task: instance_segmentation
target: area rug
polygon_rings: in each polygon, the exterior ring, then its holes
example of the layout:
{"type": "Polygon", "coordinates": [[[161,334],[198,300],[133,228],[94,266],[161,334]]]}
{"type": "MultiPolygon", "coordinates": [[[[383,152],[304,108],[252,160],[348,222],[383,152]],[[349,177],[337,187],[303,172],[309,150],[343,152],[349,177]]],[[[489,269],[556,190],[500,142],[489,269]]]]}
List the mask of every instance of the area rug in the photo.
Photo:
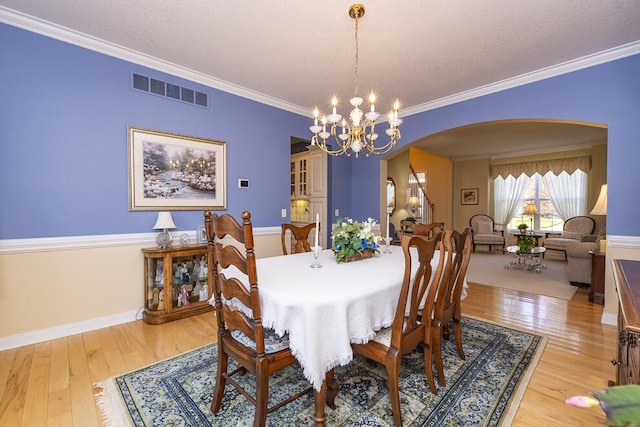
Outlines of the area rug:
{"type": "Polygon", "coordinates": [[[540,273],[523,269],[504,269],[515,257],[509,254],[491,253],[472,253],[467,273],[467,282],[522,291],[569,300],[573,298],[578,288],[569,284],[566,261],[549,257],[544,258],[542,262],[547,267],[541,269],[540,273]]]}
{"type": "MultiPolygon", "coordinates": [[[[440,426],[461,425],[486,426],[509,425],[546,344],[546,337],[499,326],[465,316],[463,323],[463,338],[466,361],[459,359],[453,339],[443,343],[447,387],[439,387],[437,396],[430,392],[426,380],[421,349],[402,358],[400,383],[403,424],[407,426],[440,426]]],[[[217,347],[215,343],[96,384],[96,398],[106,426],[252,426],[254,410],[252,405],[231,386],[227,386],[222,409],[218,414],[211,413],[210,409],[217,359],[217,347]]],[[[392,426],[393,422],[385,369],[380,365],[357,356],[350,364],[335,369],[336,378],[340,384],[336,411],[326,408],[327,426],[392,426]]],[[[271,413],[267,418],[267,426],[313,425],[313,396],[310,394],[271,413]]],[[[269,397],[277,401],[281,394],[308,387],[299,366],[295,365],[272,377],[269,397]]],[[[250,389],[254,383],[252,374],[240,378],[250,389]]]]}

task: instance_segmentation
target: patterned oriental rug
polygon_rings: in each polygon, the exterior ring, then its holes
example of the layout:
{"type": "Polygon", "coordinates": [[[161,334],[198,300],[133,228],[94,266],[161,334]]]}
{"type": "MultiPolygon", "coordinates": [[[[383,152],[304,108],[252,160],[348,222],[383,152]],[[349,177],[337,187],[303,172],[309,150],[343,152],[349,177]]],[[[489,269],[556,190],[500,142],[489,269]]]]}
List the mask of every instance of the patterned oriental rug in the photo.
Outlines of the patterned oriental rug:
{"type": "MultiPolygon", "coordinates": [[[[466,361],[459,359],[453,338],[444,344],[443,353],[447,386],[439,388],[437,396],[431,393],[426,382],[421,349],[403,358],[400,375],[401,405],[404,426],[439,426],[462,425],[487,426],[510,425],[532,374],[546,345],[546,337],[502,327],[465,316],[463,326],[463,338],[466,361]]],[[[100,390],[96,398],[106,426],[252,426],[254,410],[252,405],[229,384],[226,389],[222,410],[217,415],[210,412],[217,358],[217,348],[215,343],[113,378],[96,385],[100,390]]],[[[357,356],[349,365],[335,368],[335,374],[340,386],[336,400],[337,410],[326,408],[327,426],[393,426],[385,369],[376,363],[357,356]]],[[[313,425],[313,394],[308,395],[267,415],[267,426],[292,426],[313,425]]],[[[271,378],[270,397],[276,400],[281,393],[290,394],[292,389],[302,389],[308,386],[299,366],[295,365],[271,378]]],[[[254,384],[252,374],[238,378],[250,387],[254,384]]]]}

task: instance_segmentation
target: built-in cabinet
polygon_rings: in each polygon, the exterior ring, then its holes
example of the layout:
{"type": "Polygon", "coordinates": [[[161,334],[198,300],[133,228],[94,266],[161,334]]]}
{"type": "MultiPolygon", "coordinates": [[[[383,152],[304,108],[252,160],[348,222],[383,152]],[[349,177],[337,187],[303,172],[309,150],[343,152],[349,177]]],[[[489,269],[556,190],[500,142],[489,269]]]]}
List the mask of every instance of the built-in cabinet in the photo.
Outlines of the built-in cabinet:
{"type": "Polygon", "coordinates": [[[304,224],[316,221],[316,215],[320,215],[321,231],[319,235],[319,245],[327,248],[327,232],[330,228],[327,215],[328,199],[327,183],[328,177],[328,155],[319,149],[309,147],[307,151],[291,155],[290,169],[291,177],[291,221],[295,223],[304,224]]]}
{"type": "Polygon", "coordinates": [[[305,152],[292,155],[290,165],[290,194],[293,199],[305,198],[309,198],[309,154],[305,152]]]}
{"type": "Polygon", "coordinates": [[[327,154],[318,149],[313,149],[308,153],[310,166],[309,169],[310,176],[309,183],[309,198],[327,198],[327,154]]]}

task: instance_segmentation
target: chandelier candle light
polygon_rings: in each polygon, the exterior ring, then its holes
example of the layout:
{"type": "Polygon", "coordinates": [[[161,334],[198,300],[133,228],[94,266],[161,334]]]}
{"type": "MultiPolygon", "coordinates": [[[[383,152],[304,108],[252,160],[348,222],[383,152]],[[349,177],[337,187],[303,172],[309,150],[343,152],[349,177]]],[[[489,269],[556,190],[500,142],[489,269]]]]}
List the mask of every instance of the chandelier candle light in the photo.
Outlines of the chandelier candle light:
{"type": "Polygon", "coordinates": [[[358,96],[358,70],[359,60],[358,19],[364,15],[365,11],[364,6],[360,4],[354,4],[349,9],[349,16],[355,20],[355,70],[354,77],[355,83],[354,96],[349,100],[353,108],[350,113],[348,122],[342,115],[337,113],[338,98],[334,95],[331,102],[332,108],[332,114],[320,116],[318,108],[314,108],[314,124],[309,128],[313,135],[310,146],[317,146],[329,155],[337,156],[342,155],[350,156],[353,152],[357,158],[361,150],[367,158],[370,154],[384,154],[391,150],[395,145],[400,136],[399,126],[403,121],[398,118],[399,100],[395,101],[393,109],[388,116],[389,128],[385,130],[389,140],[383,145],[375,146],[378,135],[375,131],[375,124],[380,115],[375,108],[376,97],[372,91],[369,96],[370,111],[365,113],[360,108],[364,99],[358,96]],[[332,136],[337,148],[333,151],[327,144],[327,140],[332,136]],[[340,123],[341,131],[337,130],[340,123]]]}

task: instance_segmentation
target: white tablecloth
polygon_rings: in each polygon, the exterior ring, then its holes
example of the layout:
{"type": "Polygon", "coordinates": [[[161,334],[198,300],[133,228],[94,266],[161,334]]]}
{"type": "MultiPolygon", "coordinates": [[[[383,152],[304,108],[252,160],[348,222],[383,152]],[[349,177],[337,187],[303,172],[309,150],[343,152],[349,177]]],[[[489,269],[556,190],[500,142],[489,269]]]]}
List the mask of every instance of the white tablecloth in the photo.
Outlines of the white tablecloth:
{"type": "MultiPolygon", "coordinates": [[[[288,331],[291,350],[302,366],[305,377],[319,390],[327,372],[335,366],[348,364],[353,358],[350,343],[364,343],[371,339],[380,328],[391,326],[393,320],[404,272],[404,258],[400,246],[390,246],[391,254],[379,254],[370,259],[338,264],[331,249],[322,251],[318,261],[324,266],[318,269],[310,268],[314,255],[306,253],[257,259],[258,282],[261,298],[263,325],[275,329],[280,335],[288,331]]],[[[435,266],[439,260],[437,252],[432,262],[435,266]]],[[[417,262],[412,262],[413,274],[417,268],[417,262]]],[[[227,277],[235,275],[230,271],[224,271],[227,277]]]]}

